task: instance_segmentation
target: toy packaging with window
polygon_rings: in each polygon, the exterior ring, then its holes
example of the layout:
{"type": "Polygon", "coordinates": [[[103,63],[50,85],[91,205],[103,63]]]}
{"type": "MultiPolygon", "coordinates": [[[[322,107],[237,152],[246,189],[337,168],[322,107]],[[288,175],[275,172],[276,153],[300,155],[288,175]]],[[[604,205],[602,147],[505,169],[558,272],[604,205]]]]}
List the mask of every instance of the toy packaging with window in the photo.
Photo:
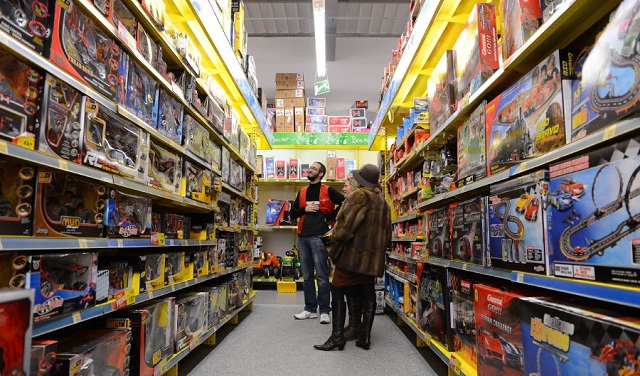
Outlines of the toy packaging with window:
{"type": "Polygon", "coordinates": [[[126,253],[125,254],[114,256],[105,256],[104,259],[108,265],[128,265],[133,271],[133,275],[130,288],[135,295],[157,290],[164,287],[165,258],[163,254],[148,254],[126,253]]]}
{"type": "Polygon", "coordinates": [[[458,152],[457,151],[458,162],[457,160],[458,176],[457,187],[459,188],[472,183],[487,176],[485,132],[485,107],[486,103],[484,100],[473,112],[465,122],[458,128],[457,146],[458,152]]]}
{"type": "Polygon", "coordinates": [[[201,247],[200,250],[194,251],[190,256],[192,260],[193,264],[193,278],[197,278],[209,275],[209,262],[208,257],[209,253],[205,249],[207,248],[201,247]]]}
{"type": "Polygon", "coordinates": [[[189,234],[190,221],[189,217],[178,214],[172,213],[159,213],[161,224],[160,232],[164,233],[166,239],[187,239],[189,234]]]}
{"type": "Polygon", "coordinates": [[[165,279],[165,285],[167,286],[193,279],[193,266],[190,257],[184,252],[170,252],[165,254],[165,259],[164,263],[165,267],[165,271],[164,275],[165,279]]]}
{"type": "Polygon", "coordinates": [[[0,29],[10,35],[16,38],[39,54],[43,54],[46,45],[51,33],[49,22],[50,13],[53,12],[55,0],[24,0],[18,1],[8,0],[0,3],[0,29]]]}
{"type": "Polygon", "coordinates": [[[452,50],[447,50],[437,64],[430,76],[427,82],[429,102],[429,109],[431,124],[431,130],[434,131],[443,126],[447,119],[456,111],[458,102],[456,73],[455,68],[455,52],[452,50]]]}
{"type": "Polygon", "coordinates": [[[537,0],[501,0],[500,4],[502,11],[503,24],[502,27],[502,49],[503,57],[505,61],[519,49],[523,46],[526,41],[532,36],[539,27],[542,21],[542,16],[541,1],[537,0]]]}
{"type": "Polygon", "coordinates": [[[114,238],[149,238],[151,233],[151,201],[149,198],[130,195],[112,188],[108,189],[105,210],[106,231],[107,237],[114,238]]]}
{"type": "Polygon", "coordinates": [[[0,324],[2,327],[0,334],[0,347],[3,351],[2,356],[3,373],[8,374],[24,375],[29,374],[30,367],[32,324],[32,312],[34,297],[34,291],[25,289],[2,289],[0,292],[0,324]]]}
{"type": "Polygon", "coordinates": [[[176,353],[189,346],[208,330],[209,293],[203,292],[198,292],[177,297],[175,303],[175,331],[176,335],[175,340],[175,351],[176,353]]]}
{"type": "Polygon", "coordinates": [[[41,113],[40,128],[38,139],[38,150],[51,155],[77,163],[82,164],[83,123],[84,119],[84,96],[78,91],[63,81],[50,74],[46,75],[43,105],[41,113]]]}
{"type": "Polygon", "coordinates": [[[133,291],[133,279],[134,275],[133,266],[126,260],[113,260],[100,258],[99,263],[100,269],[107,269],[109,273],[108,298],[110,300],[120,299],[129,291],[133,291]]]}
{"type": "Polygon", "coordinates": [[[122,118],[109,109],[90,98],[85,96],[85,111],[83,153],[82,163],[106,172],[146,184],[148,170],[149,135],[145,132],[122,118]]]}
{"type": "Polygon", "coordinates": [[[548,172],[544,170],[533,173],[492,186],[486,209],[487,216],[486,223],[488,227],[487,252],[487,266],[540,274],[548,274],[548,259],[547,236],[545,230],[547,221],[545,204],[549,188],[548,172]]]}
{"type": "Polygon", "coordinates": [[[156,142],[151,141],[149,151],[149,180],[148,184],[153,187],[175,194],[181,194],[182,172],[182,157],[176,152],[168,150],[156,142]]]}
{"type": "Polygon", "coordinates": [[[225,146],[224,148],[223,146],[221,156],[222,154],[221,163],[221,172],[222,180],[225,182],[229,182],[230,172],[230,160],[231,160],[229,151],[225,146]]]}
{"type": "Polygon", "coordinates": [[[221,174],[221,168],[222,150],[223,146],[220,145],[213,142],[211,142],[210,145],[209,150],[212,166],[212,171],[219,175],[221,174]]]}
{"type": "Polygon", "coordinates": [[[74,253],[72,254],[58,254],[36,255],[29,257],[29,272],[27,278],[26,288],[35,288],[34,311],[34,322],[38,322],[55,316],[81,310],[94,306],[96,301],[97,253],[74,253]]]}
{"type": "MultiPolygon", "coordinates": [[[[212,186],[212,172],[209,170],[204,168],[199,165],[185,159],[184,164],[184,169],[183,182],[182,186],[185,191],[183,195],[188,198],[208,204],[212,202],[213,187],[212,186]]],[[[239,189],[239,185],[231,185],[239,189]]]]}
{"type": "Polygon", "coordinates": [[[106,198],[106,187],[99,182],[87,180],[77,175],[45,168],[41,168],[38,172],[38,186],[36,198],[36,209],[34,221],[35,225],[35,236],[58,237],[104,237],[104,214],[106,198]]]}
{"type": "Polygon", "coordinates": [[[455,260],[477,264],[484,265],[485,247],[485,233],[484,218],[485,200],[481,197],[476,197],[471,199],[450,204],[451,226],[451,258],[455,260]]]}
{"type": "Polygon", "coordinates": [[[183,119],[184,137],[183,143],[187,151],[187,153],[199,158],[204,162],[211,163],[212,158],[209,152],[210,144],[209,131],[188,114],[185,114],[183,119]]]}
{"type": "MultiPolygon", "coordinates": [[[[128,65],[128,73],[126,81],[126,95],[124,104],[133,114],[153,128],[156,128],[159,120],[159,114],[158,83],[143,69],[136,62],[130,61],[128,65]]],[[[122,76],[125,77],[124,73],[122,76]]]]}
{"type": "Polygon", "coordinates": [[[36,168],[21,161],[2,156],[0,159],[0,235],[32,236],[33,231],[33,214],[36,185],[36,168]]]}
{"type": "MultiPolygon", "coordinates": [[[[450,305],[449,276],[446,268],[437,265],[429,264],[425,264],[420,274],[419,287],[417,301],[417,323],[419,328],[430,334],[436,340],[446,347],[449,351],[453,350],[453,344],[449,322],[450,309],[448,309],[450,305]]],[[[407,311],[410,300],[413,298],[409,296],[404,296],[404,307],[407,311]]]]}
{"type": "Polygon", "coordinates": [[[429,256],[446,259],[451,259],[451,242],[450,213],[448,205],[441,207],[427,210],[426,222],[427,224],[429,244],[429,256]]]}
{"type": "Polygon", "coordinates": [[[451,295],[451,307],[450,312],[451,318],[450,322],[455,353],[469,363],[476,364],[477,348],[474,309],[474,281],[466,275],[450,269],[451,295]]]}
{"type": "Polygon", "coordinates": [[[636,136],[609,146],[586,153],[550,166],[550,176],[548,205],[547,209],[549,220],[548,231],[552,268],[552,273],[557,276],[609,283],[640,285],[638,274],[640,270],[638,255],[640,240],[640,200],[637,196],[640,191],[640,138],[636,136]]]}
{"type": "Polygon", "coordinates": [[[31,352],[30,375],[49,376],[53,376],[55,362],[57,355],[57,345],[58,341],[50,339],[41,339],[35,338],[32,339],[31,352]]]}
{"type": "Polygon", "coordinates": [[[91,328],[78,331],[73,335],[58,342],[58,350],[56,364],[56,372],[67,375],[81,376],[86,373],[97,375],[124,375],[130,373],[131,347],[132,334],[129,328],[99,329],[91,328]]]}
{"type": "Polygon", "coordinates": [[[183,110],[183,106],[172,96],[167,93],[164,89],[159,89],[159,104],[157,128],[161,133],[165,135],[170,139],[179,144],[182,142],[182,132],[183,110]]]}
{"type": "MultiPolygon", "coordinates": [[[[0,98],[0,138],[31,149],[35,147],[35,136],[40,125],[40,119],[38,115],[43,95],[44,77],[40,71],[19,60],[8,53],[3,53],[0,57],[0,77],[2,77],[2,90],[0,98]],[[25,142],[20,142],[20,136],[26,138],[25,142]]],[[[0,6],[5,7],[4,1],[0,6]]]]}
{"type": "Polygon", "coordinates": [[[105,34],[92,20],[81,12],[79,8],[74,5],[72,1],[55,1],[55,14],[53,18],[51,45],[48,49],[48,58],[54,63],[75,77],[81,82],[96,90],[110,100],[115,100],[118,82],[120,56],[123,52],[116,42],[105,34]]]}

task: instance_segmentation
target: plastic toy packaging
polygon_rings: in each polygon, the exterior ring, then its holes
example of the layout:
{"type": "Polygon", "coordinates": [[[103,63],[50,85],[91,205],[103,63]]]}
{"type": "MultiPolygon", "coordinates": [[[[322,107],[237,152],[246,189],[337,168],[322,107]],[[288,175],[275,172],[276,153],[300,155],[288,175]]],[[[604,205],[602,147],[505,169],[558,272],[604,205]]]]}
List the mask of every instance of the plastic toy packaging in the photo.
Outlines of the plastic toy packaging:
{"type": "Polygon", "coordinates": [[[58,343],[58,351],[55,371],[60,374],[71,375],[124,375],[130,373],[132,332],[127,328],[112,329],[87,329],[77,332],[71,337],[66,338],[58,343]]]}
{"type": "MultiPolygon", "coordinates": [[[[158,83],[145,71],[136,63],[130,61],[128,65],[128,75],[126,85],[126,95],[124,103],[129,110],[136,116],[155,129],[158,123],[158,83]]],[[[121,76],[126,77],[123,73],[121,76]]]]}
{"type": "Polygon", "coordinates": [[[426,220],[428,228],[429,248],[429,256],[446,259],[451,259],[451,254],[450,211],[448,206],[427,210],[427,218],[426,220]]]}
{"type": "Polygon", "coordinates": [[[210,144],[209,133],[205,128],[189,115],[185,114],[183,122],[184,134],[184,145],[188,152],[200,158],[207,163],[211,163],[212,156],[209,152],[210,144]]]}
{"type": "Polygon", "coordinates": [[[174,97],[170,95],[164,90],[160,88],[159,101],[159,108],[157,128],[159,131],[178,144],[182,144],[182,131],[183,107],[174,97]]]}
{"type": "Polygon", "coordinates": [[[120,237],[125,238],[129,237],[142,238],[146,238],[150,237],[151,231],[151,200],[148,198],[129,195],[114,189],[108,191],[107,200],[105,208],[105,215],[107,227],[107,237],[120,237]]]}
{"type": "MultiPolygon", "coordinates": [[[[447,269],[439,266],[426,264],[422,270],[420,277],[417,308],[417,322],[420,328],[429,333],[450,351],[453,350],[453,344],[450,336],[449,319],[450,293],[449,294],[447,269]]],[[[409,296],[404,296],[405,304],[408,304],[409,296]]]]}
{"type": "Polygon", "coordinates": [[[33,211],[35,195],[36,172],[36,168],[14,159],[3,157],[0,160],[0,235],[13,235],[28,236],[32,235],[33,229],[33,211]]]}
{"type": "Polygon", "coordinates": [[[267,204],[267,213],[265,225],[278,225],[279,221],[278,220],[280,216],[285,200],[280,200],[270,199],[267,204]]]}
{"type": "Polygon", "coordinates": [[[181,194],[182,160],[179,154],[170,151],[161,146],[157,143],[152,141],[150,146],[149,157],[149,185],[176,194],[181,194]]]}
{"type": "MultiPolygon", "coordinates": [[[[207,204],[212,202],[213,187],[212,186],[212,174],[210,170],[201,167],[189,161],[185,160],[184,165],[184,172],[185,182],[184,186],[186,190],[184,195],[187,197],[207,204]]],[[[239,187],[239,186],[231,184],[235,187],[239,187]]]]}
{"type": "Polygon", "coordinates": [[[177,352],[188,346],[208,329],[208,312],[209,294],[205,292],[201,292],[176,298],[176,336],[175,351],[177,352]]]}
{"type": "Polygon", "coordinates": [[[479,197],[464,201],[450,204],[452,249],[451,251],[452,259],[483,265],[485,256],[484,206],[484,199],[479,197]]]}
{"type": "Polygon", "coordinates": [[[0,326],[3,328],[0,332],[0,349],[2,349],[2,375],[24,375],[29,373],[30,365],[31,345],[32,323],[32,313],[34,294],[33,290],[17,289],[3,289],[0,293],[0,326]]]}
{"type": "Polygon", "coordinates": [[[16,37],[28,46],[40,54],[42,54],[50,36],[51,31],[49,27],[49,23],[48,18],[53,10],[54,0],[8,0],[0,2],[0,29],[16,37]]]}

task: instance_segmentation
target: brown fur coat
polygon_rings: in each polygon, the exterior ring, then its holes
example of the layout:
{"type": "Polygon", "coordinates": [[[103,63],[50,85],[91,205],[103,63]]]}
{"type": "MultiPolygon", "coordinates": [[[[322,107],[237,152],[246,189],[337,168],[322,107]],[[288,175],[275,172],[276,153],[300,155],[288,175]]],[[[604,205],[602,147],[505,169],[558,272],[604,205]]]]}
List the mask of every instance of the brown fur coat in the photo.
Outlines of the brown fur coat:
{"type": "Polygon", "coordinates": [[[362,274],[382,277],[385,266],[385,253],[391,241],[391,235],[392,229],[391,225],[390,210],[379,189],[361,187],[352,192],[343,203],[337,217],[336,224],[333,231],[333,237],[336,242],[350,241],[340,257],[333,262],[339,267],[346,270],[362,274]]]}

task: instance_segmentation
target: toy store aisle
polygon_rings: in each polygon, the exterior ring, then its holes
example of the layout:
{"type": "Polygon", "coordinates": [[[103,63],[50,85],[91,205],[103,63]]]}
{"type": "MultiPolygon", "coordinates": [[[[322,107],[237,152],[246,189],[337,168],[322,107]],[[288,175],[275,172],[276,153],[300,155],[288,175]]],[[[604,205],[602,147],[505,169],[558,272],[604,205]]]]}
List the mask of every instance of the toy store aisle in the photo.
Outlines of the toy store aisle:
{"type": "Polygon", "coordinates": [[[179,376],[233,375],[294,376],[359,375],[447,375],[447,367],[427,349],[417,349],[414,344],[415,338],[409,328],[407,333],[394,323],[395,317],[384,315],[376,315],[371,338],[372,347],[368,352],[355,346],[355,342],[349,342],[343,351],[322,352],[314,349],[312,344],[321,344],[329,337],[332,325],[321,325],[318,320],[295,320],[292,316],[303,308],[303,293],[290,294],[259,290],[255,298],[252,312],[240,314],[240,323],[236,328],[226,324],[217,335],[217,347],[200,346],[179,364],[179,376]]]}

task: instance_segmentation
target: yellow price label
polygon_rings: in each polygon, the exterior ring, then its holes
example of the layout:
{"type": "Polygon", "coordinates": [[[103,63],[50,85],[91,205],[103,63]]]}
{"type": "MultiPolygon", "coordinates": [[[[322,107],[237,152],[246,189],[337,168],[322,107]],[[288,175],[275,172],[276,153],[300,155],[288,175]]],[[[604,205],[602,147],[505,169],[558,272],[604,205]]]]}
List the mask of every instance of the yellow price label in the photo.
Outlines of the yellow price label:
{"type": "Polygon", "coordinates": [[[127,305],[131,305],[136,304],[136,295],[132,293],[127,293],[127,297],[126,295],[127,301],[127,305]]]}
{"type": "Polygon", "coordinates": [[[527,168],[527,163],[528,162],[524,161],[520,163],[520,166],[519,171],[522,172],[520,171],[525,171],[527,168]]]}
{"type": "Polygon", "coordinates": [[[78,243],[80,248],[88,248],[88,244],[86,239],[78,239],[78,243]]]}
{"type": "Polygon", "coordinates": [[[16,145],[17,145],[30,150],[34,150],[35,148],[35,141],[34,137],[24,136],[18,136],[18,137],[15,141],[16,145]]]}
{"type": "Polygon", "coordinates": [[[603,135],[603,141],[609,140],[611,138],[615,136],[616,132],[616,124],[613,124],[604,130],[603,135]]]}
{"type": "Polygon", "coordinates": [[[466,264],[465,262],[463,265],[463,270],[465,270],[466,271],[468,266],[467,262],[466,264]]]}
{"type": "Polygon", "coordinates": [[[171,291],[174,292],[176,291],[176,289],[175,285],[171,285],[171,291]]]}
{"type": "Polygon", "coordinates": [[[522,273],[517,273],[517,274],[516,278],[517,282],[522,283],[524,280],[524,274],[522,273]]]}
{"type": "Polygon", "coordinates": [[[162,246],[166,245],[165,233],[157,233],[158,245],[162,245],[162,246]]]}
{"type": "MultiPolygon", "coordinates": [[[[157,351],[157,352],[153,354],[152,359],[152,363],[157,364],[162,359],[162,355],[161,351],[157,351]]],[[[166,363],[165,363],[160,366],[161,370],[164,366],[163,374],[164,373],[166,372],[166,363]]]]}
{"type": "Polygon", "coordinates": [[[72,319],[74,324],[78,323],[82,320],[80,312],[76,312],[72,314],[72,319]]]}
{"type": "Polygon", "coordinates": [[[8,146],[6,142],[0,141],[0,153],[4,154],[8,154],[8,146]]]}
{"type": "Polygon", "coordinates": [[[153,291],[149,291],[148,294],[149,298],[152,299],[153,299],[154,296],[153,291]]]}
{"type": "Polygon", "coordinates": [[[117,239],[117,246],[120,248],[124,247],[123,246],[123,239],[117,239]]]}
{"type": "Polygon", "coordinates": [[[4,249],[3,248],[2,239],[0,239],[0,250],[4,249]]]}
{"type": "Polygon", "coordinates": [[[64,171],[68,171],[68,164],[67,160],[61,159],[59,159],[59,168],[64,171]]]}

